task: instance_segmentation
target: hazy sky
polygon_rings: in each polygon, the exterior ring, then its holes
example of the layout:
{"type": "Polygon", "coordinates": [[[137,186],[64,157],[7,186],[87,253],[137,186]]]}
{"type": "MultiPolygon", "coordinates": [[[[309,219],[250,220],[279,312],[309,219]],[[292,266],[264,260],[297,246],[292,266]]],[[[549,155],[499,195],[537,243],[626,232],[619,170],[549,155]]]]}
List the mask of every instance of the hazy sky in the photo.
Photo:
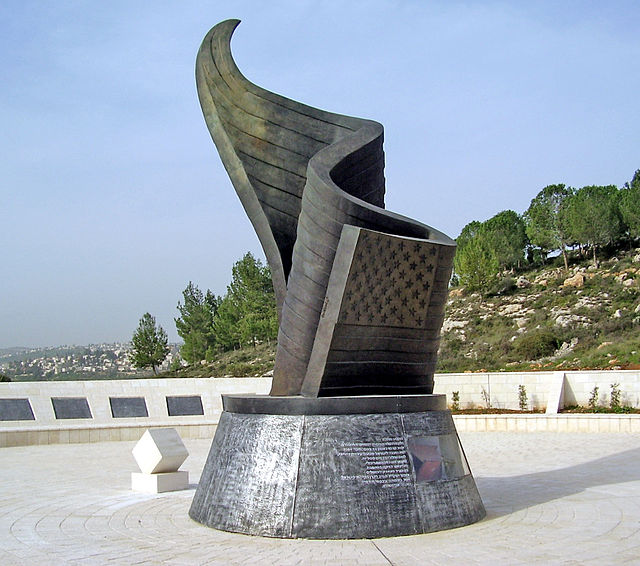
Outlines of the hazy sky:
{"type": "Polygon", "coordinates": [[[219,294],[225,293],[233,263],[249,250],[263,258],[259,243],[216,153],[200,112],[194,81],[194,59],[203,36],[215,23],[232,17],[243,20],[232,41],[234,56],[245,76],[260,86],[323,109],[377,120],[385,126],[387,208],[411,216],[456,237],[468,221],[485,219],[506,208],[522,213],[543,185],[561,182],[578,187],[588,184],[624,184],[640,166],[640,5],[635,1],[492,2],[348,0],[335,1],[54,1],[4,0],[0,5],[0,209],[2,213],[0,291],[0,347],[50,345],[128,340],[144,312],[150,311],[176,341],[174,318],[180,294],[190,280],[219,294]]]}

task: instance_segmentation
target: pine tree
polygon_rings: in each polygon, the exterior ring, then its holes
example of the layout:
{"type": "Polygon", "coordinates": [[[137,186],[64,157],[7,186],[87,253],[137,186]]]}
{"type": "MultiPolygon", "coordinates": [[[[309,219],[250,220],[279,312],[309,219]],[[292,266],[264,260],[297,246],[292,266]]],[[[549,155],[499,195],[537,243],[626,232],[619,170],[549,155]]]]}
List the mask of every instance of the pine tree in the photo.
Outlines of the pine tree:
{"type": "Polygon", "coordinates": [[[142,369],[149,367],[153,369],[154,375],[157,375],[157,369],[166,358],[169,352],[168,342],[168,338],[166,333],[161,326],[157,325],[154,317],[149,313],[145,313],[139,322],[138,327],[134,333],[131,341],[132,345],[130,352],[130,357],[134,367],[142,369]]]}
{"type": "Polygon", "coordinates": [[[470,291],[479,291],[485,293],[496,283],[499,270],[499,264],[495,253],[487,237],[482,231],[470,239],[463,248],[458,250],[454,259],[454,268],[461,284],[470,291]]]}
{"type": "Polygon", "coordinates": [[[625,187],[620,192],[620,209],[625,224],[629,234],[632,238],[640,238],[640,170],[637,169],[630,183],[625,183],[625,187]]]}
{"type": "Polygon", "coordinates": [[[526,248],[529,243],[527,236],[524,222],[521,216],[511,210],[506,210],[497,214],[482,224],[480,230],[486,237],[486,241],[491,248],[501,269],[520,267],[524,259],[524,253],[526,248]]]}
{"type": "Polygon", "coordinates": [[[607,186],[587,186],[580,189],[566,200],[561,210],[561,220],[565,223],[572,238],[580,244],[588,245],[592,248],[594,265],[598,265],[596,253],[598,247],[608,244],[616,240],[621,235],[623,228],[618,202],[618,190],[616,186],[611,185],[607,186]]]}
{"type": "Polygon", "coordinates": [[[212,357],[216,342],[213,329],[213,323],[218,307],[219,299],[208,289],[204,295],[201,290],[190,281],[183,293],[184,303],[179,302],[177,306],[181,316],[175,319],[177,331],[184,343],[180,351],[181,357],[190,365],[212,357]]]}
{"type": "Polygon", "coordinates": [[[274,292],[269,268],[253,257],[252,253],[248,253],[232,267],[232,279],[225,296],[220,302],[214,322],[214,330],[216,339],[226,350],[250,344],[255,346],[258,341],[266,341],[276,338],[278,326],[274,292]]]}
{"type": "Polygon", "coordinates": [[[532,244],[540,248],[544,257],[552,250],[560,249],[562,253],[566,270],[568,270],[568,261],[566,249],[571,239],[566,228],[560,220],[560,212],[566,199],[572,195],[574,191],[563,184],[545,186],[531,202],[529,207],[525,213],[526,225],[526,232],[532,244]]]}

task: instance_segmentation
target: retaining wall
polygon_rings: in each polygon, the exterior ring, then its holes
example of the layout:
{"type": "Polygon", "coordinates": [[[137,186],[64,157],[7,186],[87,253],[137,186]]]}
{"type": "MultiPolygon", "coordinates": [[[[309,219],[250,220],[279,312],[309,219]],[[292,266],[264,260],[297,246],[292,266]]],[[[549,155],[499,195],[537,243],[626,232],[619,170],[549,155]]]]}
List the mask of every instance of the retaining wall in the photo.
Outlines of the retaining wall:
{"type": "MultiPolygon", "coordinates": [[[[222,410],[221,395],[227,393],[250,393],[267,394],[271,385],[271,378],[183,378],[179,379],[151,379],[53,382],[22,382],[0,383],[0,446],[126,440],[138,440],[147,427],[172,426],[185,438],[212,438],[222,410]]],[[[461,408],[490,404],[494,408],[519,409],[518,386],[525,385],[531,407],[547,409],[547,415],[457,415],[455,419],[459,432],[494,431],[640,432],[640,415],[556,415],[557,408],[566,405],[586,405],[595,386],[599,387],[601,404],[608,404],[611,383],[618,383],[623,404],[640,407],[640,371],[590,371],[586,372],[465,373],[436,375],[435,393],[446,394],[450,404],[453,391],[459,391],[461,408]]]]}
{"type": "Polygon", "coordinates": [[[0,383],[0,446],[128,440],[138,440],[148,427],[175,427],[183,438],[212,438],[222,410],[221,394],[230,393],[251,393],[268,394],[272,380],[265,378],[240,378],[198,379],[181,378],[177,379],[150,379],[50,382],[20,382],[0,383]]]}
{"type": "Polygon", "coordinates": [[[505,409],[519,409],[518,385],[524,385],[527,395],[530,409],[547,409],[547,412],[556,412],[558,408],[574,405],[587,406],[594,387],[599,387],[599,405],[609,406],[611,385],[618,382],[621,395],[621,403],[636,408],[640,407],[640,371],[636,370],[606,371],[538,372],[497,372],[450,374],[436,374],[434,393],[446,394],[450,404],[454,390],[459,392],[460,408],[479,407],[486,407],[488,401],[491,407],[505,409]]]}

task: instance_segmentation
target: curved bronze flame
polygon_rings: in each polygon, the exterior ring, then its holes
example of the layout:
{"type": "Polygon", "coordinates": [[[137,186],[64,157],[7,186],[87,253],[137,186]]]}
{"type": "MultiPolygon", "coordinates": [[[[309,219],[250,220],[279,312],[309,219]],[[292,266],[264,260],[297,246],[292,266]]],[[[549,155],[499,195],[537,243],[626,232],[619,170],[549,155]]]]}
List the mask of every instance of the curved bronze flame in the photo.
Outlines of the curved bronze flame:
{"type": "Polygon", "coordinates": [[[196,63],[198,93],[206,122],[226,169],[261,242],[271,269],[280,321],[272,395],[341,395],[431,393],[439,338],[455,246],[450,238],[426,225],[384,209],[385,182],[384,177],[383,129],[380,123],[319,110],[262,89],[245,79],[233,61],[229,42],[239,20],[227,20],[215,26],[204,38],[196,63]]]}

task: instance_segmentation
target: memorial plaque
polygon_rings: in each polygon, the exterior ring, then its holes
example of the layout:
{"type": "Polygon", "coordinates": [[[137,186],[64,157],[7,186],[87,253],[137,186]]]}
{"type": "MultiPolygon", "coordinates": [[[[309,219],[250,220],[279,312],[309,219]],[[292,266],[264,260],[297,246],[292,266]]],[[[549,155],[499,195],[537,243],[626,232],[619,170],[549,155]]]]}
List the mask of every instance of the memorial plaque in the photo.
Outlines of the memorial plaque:
{"type": "Polygon", "coordinates": [[[70,419],[93,418],[89,406],[87,399],[84,397],[61,397],[59,398],[51,398],[52,403],[56,419],[70,419]]]}
{"type": "Polygon", "coordinates": [[[29,400],[26,398],[16,398],[14,399],[0,399],[0,421],[34,420],[35,419],[29,400]]]}
{"type": "Polygon", "coordinates": [[[169,416],[204,415],[202,401],[200,396],[167,396],[166,399],[168,412],[169,416]]]}
{"type": "Polygon", "coordinates": [[[350,459],[358,463],[360,470],[356,475],[341,475],[341,479],[349,481],[354,480],[363,485],[376,485],[382,488],[391,488],[412,481],[404,441],[396,436],[372,441],[367,440],[359,441],[342,442],[337,449],[337,455],[346,461],[350,459]]]}
{"type": "Polygon", "coordinates": [[[142,417],[148,417],[148,413],[145,398],[143,397],[110,397],[110,401],[111,411],[113,418],[142,417]]]}
{"type": "Polygon", "coordinates": [[[420,521],[415,502],[415,494],[400,415],[371,415],[306,416],[301,452],[293,530],[298,537],[331,538],[353,538],[391,536],[400,526],[404,534],[420,533],[420,521]],[[327,509],[343,509],[347,500],[349,513],[328,513],[327,509]]]}

